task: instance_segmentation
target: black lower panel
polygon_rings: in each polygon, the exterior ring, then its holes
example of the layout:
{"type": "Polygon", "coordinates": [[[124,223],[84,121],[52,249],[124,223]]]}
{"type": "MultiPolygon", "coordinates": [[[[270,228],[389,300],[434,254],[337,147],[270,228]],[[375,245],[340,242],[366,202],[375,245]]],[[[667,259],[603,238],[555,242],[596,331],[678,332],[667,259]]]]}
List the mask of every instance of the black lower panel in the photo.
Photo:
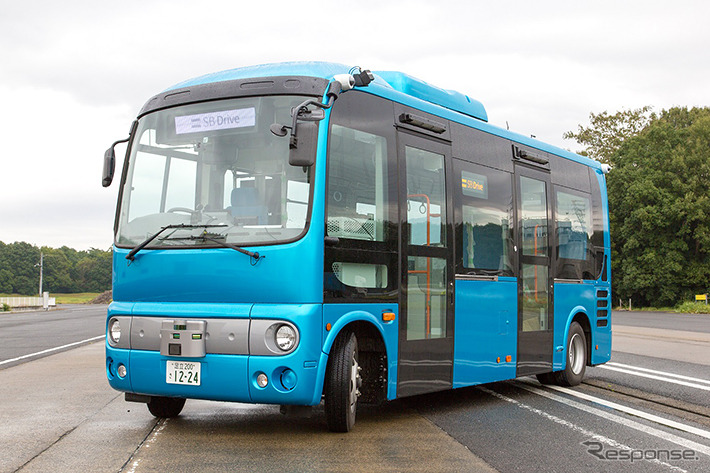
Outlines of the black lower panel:
{"type": "Polygon", "coordinates": [[[534,332],[518,332],[518,351],[516,377],[548,372],[552,371],[553,339],[553,331],[536,331],[534,332]]]}
{"type": "Polygon", "coordinates": [[[401,356],[398,367],[398,376],[397,397],[402,397],[444,390],[452,388],[453,366],[451,343],[446,339],[442,339],[435,342],[431,340],[423,340],[415,342],[405,342],[405,346],[410,350],[402,350],[401,356]]]}

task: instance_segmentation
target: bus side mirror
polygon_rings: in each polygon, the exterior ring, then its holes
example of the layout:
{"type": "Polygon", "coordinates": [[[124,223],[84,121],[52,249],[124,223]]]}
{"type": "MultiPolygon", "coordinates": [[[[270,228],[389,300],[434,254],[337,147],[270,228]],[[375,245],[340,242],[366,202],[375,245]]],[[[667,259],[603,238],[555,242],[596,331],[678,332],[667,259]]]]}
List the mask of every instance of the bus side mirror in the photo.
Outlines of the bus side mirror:
{"type": "Polygon", "coordinates": [[[109,187],[111,184],[114,176],[115,170],[115,152],[113,146],[107,149],[104,155],[104,163],[103,168],[102,187],[109,187]]]}
{"type": "Polygon", "coordinates": [[[298,123],[297,134],[292,134],[289,148],[289,165],[299,167],[310,167],[315,163],[315,159],[318,131],[318,125],[314,122],[304,121],[298,123]]]}
{"type": "Polygon", "coordinates": [[[112,183],[115,171],[115,151],[114,149],[117,144],[129,142],[136,130],[139,122],[136,120],[132,122],[129,132],[129,137],[124,139],[115,141],[108,150],[107,149],[104,155],[104,161],[102,181],[102,187],[108,187],[112,183]]]}

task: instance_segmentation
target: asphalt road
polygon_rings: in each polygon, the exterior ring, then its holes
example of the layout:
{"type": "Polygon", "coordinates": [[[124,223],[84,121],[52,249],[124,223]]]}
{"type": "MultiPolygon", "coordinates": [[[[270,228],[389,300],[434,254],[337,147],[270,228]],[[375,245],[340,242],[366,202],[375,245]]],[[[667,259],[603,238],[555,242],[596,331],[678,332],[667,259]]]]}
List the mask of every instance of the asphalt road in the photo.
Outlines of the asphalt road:
{"type": "Polygon", "coordinates": [[[704,314],[681,314],[662,312],[630,311],[614,311],[612,314],[613,320],[613,324],[617,325],[687,331],[705,333],[710,333],[710,315],[704,314]]]}
{"type": "Polygon", "coordinates": [[[74,348],[89,341],[93,341],[105,335],[106,305],[63,305],[56,309],[45,311],[37,311],[15,312],[0,315],[0,370],[27,361],[74,348]]]}
{"type": "MultiPolygon", "coordinates": [[[[307,418],[280,415],[278,407],[189,400],[181,417],[165,421],[152,418],[143,405],[124,402],[122,395],[110,389],[105,379],[103,341],[0,366],[0,452],[0,472],[92,471],[103,472],[304,471],[383,471],[616,472],[710,472],[710,316],[644,315],[613,313],[615,335],[612,363],[588,369],[585,383],[571,390],[542,386],[532,377],[399,400],[358,412],[358,423],[350,434],[328,434],[321,406],[307,418]],[[685,352],[695,353],[692,363],[683,359],[685,352]]],[[[0,352],[4,360],[20,357],[23,333],[38,349],[52,344],[31,327],[50,327],[39,331],[45,335],[58,327],[38,318],[0,319],[0,338],[11,332],[18,351],[0,352]]],[[[53,341],[64,344],[87,339],[103,331],[105,306],[66,311],[63,327],[72,324],[76,340],[62,336],[53,341]]]]}

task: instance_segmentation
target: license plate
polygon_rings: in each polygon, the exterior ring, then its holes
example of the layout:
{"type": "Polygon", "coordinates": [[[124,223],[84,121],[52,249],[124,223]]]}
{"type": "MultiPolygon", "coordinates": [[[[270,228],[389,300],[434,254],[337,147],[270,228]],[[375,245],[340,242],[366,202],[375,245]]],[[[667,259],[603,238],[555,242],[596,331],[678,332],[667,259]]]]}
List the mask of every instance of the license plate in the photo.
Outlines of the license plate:
{"type": "Polygon", "coordinates": [[[171,384],[192,385],[199,386],[201,382],[201,362],[192,362],[172,361],[168,360],[166,368],[166,383],[171,384]]]}

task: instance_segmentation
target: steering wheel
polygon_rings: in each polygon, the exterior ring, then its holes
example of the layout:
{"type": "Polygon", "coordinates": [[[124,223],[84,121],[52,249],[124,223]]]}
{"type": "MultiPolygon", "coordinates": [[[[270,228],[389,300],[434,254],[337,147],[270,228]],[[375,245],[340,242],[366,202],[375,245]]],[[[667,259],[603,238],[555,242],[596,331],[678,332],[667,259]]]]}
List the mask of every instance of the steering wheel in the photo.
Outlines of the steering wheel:
{"type": "Polygon", "coordinates": [[[173,213],[180,212],[187,213],[191,215],[192,215],[197,211],[183,207],[175,207],[168,210],[166,211],[169,213],[173,213]]]}

